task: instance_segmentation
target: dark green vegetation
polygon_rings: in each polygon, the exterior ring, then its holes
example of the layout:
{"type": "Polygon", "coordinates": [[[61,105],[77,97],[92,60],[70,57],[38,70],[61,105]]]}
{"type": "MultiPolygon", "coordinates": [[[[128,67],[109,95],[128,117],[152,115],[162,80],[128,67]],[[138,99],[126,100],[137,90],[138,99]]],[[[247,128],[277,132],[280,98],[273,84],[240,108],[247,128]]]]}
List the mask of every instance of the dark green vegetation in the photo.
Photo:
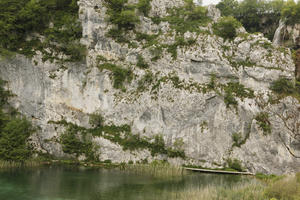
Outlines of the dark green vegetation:
{"type": "Polygon", "coordinates": [[[231,40],[235,38],[237,35],[236,29],[242,26],[240,22],[235,19],[234,17],[230,16],[226,17],[222,17],[217,23],[213,24],[213,29],[215,34],[225,39],[225,40],[227,39],[231,40]]]}
{"type": "Polygon", "coordinates": [[[136,24],[139,23],[139,19],[136,14],[135,11],[136,5],[131,5],[127,4],[128,0],[105,0],[105,5],[107,8],[108,21],[116,26],[108,31],[107,36],[108,36],[116,40],[117,42],[122,43],[131,43],[125,35],[129,30],[133,30],[134,29],[136,24]]]}
{"type": "Polygon", "coordinates": [[[86,131],[80,127],[77,126],[72,124],[67,124],[66,130],[60,137],[60,142],[62,145],[63,152],[70,154],[75,154],[76,156],[77,157],[81,155],[85,155],[86,159],[86,161],[98,161],[98,158],[95,150],[96,148],[90,140],[86,131]]]}
{"type": "Polygon", "coordinates": [[[79,43],[82,33],[82,28],[80,23],[78,20],[78,11],[77,0],[44,0],[40,1],[36,0],[24,0],[20,1],[14,0],[0,0],[0,54],[3,55],[10,51],[20,53],[30,57],[36,54],[36,51],[41,51],[43,54],[43,61],[47,60],[78,61],[82,60],[85,56],[85,47],[79,43]],[[63,58],[57,57],[61,53],[67,56],[63,58]],[[41,37],[45,37],[42,41],[41,37]]]}
{"type": "Polygon", "coordinates": [[[22,162],[28,159],[32,156],[33,151],[32,147],[28,144],[30,136],[35,130],[29,121],[16,112],[17,111],[8,105],[8,100],[12,95],[10,92],[4,89],[5,83],[4,81],[0,80],[0,160],[11,161],[15,161],[22,162]]]}
{"type": "Polygon", "coordinates": [[[167,48],[167,52],[171,54],[172,58],[175,59],[177,58],[177,51],[178,47],[186,47],[191,46],[197,41],[193,39],[185,40],[183,36],[178,36],[176,37],[175,38],[175,42],[173,44],[169,45],[164,45],[163,47],[167,48]]]}
{"type": "Polygon", "coordinates": [[[236,159],[229,159],[231,158],[227,159],[227,165],[230,169],[234,169],[234,170],[242,172],[243,170],[244,172],[244,168],[243,168],[240,160],[236,159]]]}
{"type": "Polygon", "coordinates": [[[61,136],[59,141],[63,147],[63,151],[66,153],[75,155],[77,157],[81,155],[85,155],[88,161],[96,161],[97,151],[100,147],[95,146],[90,140],[94,137],[102,137],[109,140],[114,143],[116,143],[123,147],[123,150],[128,150],[132,151],[144,149],[148,149],[153,157],[159,154],[167,155],[167,156],[172,158],[177,157],[185,158],[185,154],[183,150],[183,144],[182,140],[177,139],[171,147],[167,147],[162,136],[163,135],[156,135],[153,137],[140,136],[140,135],[131,133],[131,127],[128,125],[123,125],[119,126],[113,125],[104,125],[102,116],[98,114],[92,114],[90,117],[90,123],[93,128],[88,128],[80,127],[74,124],[65,121],[53,122],[48,122],[58,125],[63,125],[65,128],[65,132],[61,136]]]}
{"type": "Polygon", "coordinates": [[[240,133],[236,132],[235,134],[234,132],[232,136],[233,144],[232,146],[235,147],[240,147],[244,144],[245,144],[250,135],[249,133],[244,136],[240,133]]]}
{"type": "Polygon", "coordinates": [[[118,29],[120,29],[129,30],[134,28],[135,24],[139,22],[138,18],[135,14],[135,6],[129,5],[127,4],[129,0],[105,0],[105,5],[108,9],[107,12],[109,22],[113,24],[117,25],[118,29]]]}
{"type": "Polygon", "coordinates": [[[266,135],[271,133],[271,124],[269,120],[269,114],[264,112],[260,112],[262,113],[257,114],[255,118],[257,122],[257,123],[261,129],[262,129],[264,134],[266,135]]]}
{"type": "Polygon", "coordinates": [[[223,86],[225,92],[224,101],[227,107],[230,107],[230,105],[233,105],[235,108],[238,104],[238,100],[237,102],[236,97],[240,98],[242,100],[245,98],[255,98],[253,89],[247,88],[243,85],[237,82],[230,82],[223,86]]]}
{"type": "Polygon", "coordinates": [[[140,54],[139,56],[138,54],[137,59],[137,66],[142,69],[150,68],[149,67],[149,65],[140,54]]]}
{"type": "Polygon", "coordinates": [[[109,63],[106,63],[98,65],[99,70],[103,70],[104,69],[108,70],[112,72],[112,76],[111,77],[113,80],[113,87],[116,89],[121,89],[125,91],[125,87],[124,84],[125,82],[129,83],[131,82],[133,78],[133,74],[131,70],[130,69],[126,69],[114,64],[109,63]]]}
{"type": "Polygon", "coordinates": [[[271,85],[270,89],[273,91],[281,98],[288,96],[292,96],[296,98],[300,101],[300,84],[297,80],[296,83],[292,82],[292,81],[285,78],[279,78],[278,80],[274,81],[271,85]]]}
{"type": "Polygon", "coordinates": [[[299,0],[296,4],[296,2],[292,0],[288,0],[284,5],[282,8],[281,12],[282,18],[286,18],[288,24],[293,24],[300,23],[300,4],[299,0]]]}
{"type": "Polygon", "coordinates": [[[170,15],[166,17],[161,19],[162,21],[166,21],[170,23],[172,29],[173,29],[179,34],[183,34],[188,31],[193,32],[199,33],[200,29],[199,30],[199,26],[206,26],[209,21],[210,23],[211,19],[206,15],[207,11],[205,7],[200,6],[196,6],[193,2],[193,0],[185,0],[185,4],[183,7],[171,9],[170,8],[169,13],[170,15]]]}
{"type": "Polygon", "coordinates": [[[288,24],[294,24],[300,22],[300,2],[297,3],[293,0],[284,1],[282,0],[273,0],[269,1],[265,0],[245,0],[241,1],[233,0],[222,0],[216,7],[220,9],[223,16],[233,16],[241,22],[248,32],[254,33],[255,32],[262,32],[268,39],[272,40],[280,19],[286,19],[288,24]]]}

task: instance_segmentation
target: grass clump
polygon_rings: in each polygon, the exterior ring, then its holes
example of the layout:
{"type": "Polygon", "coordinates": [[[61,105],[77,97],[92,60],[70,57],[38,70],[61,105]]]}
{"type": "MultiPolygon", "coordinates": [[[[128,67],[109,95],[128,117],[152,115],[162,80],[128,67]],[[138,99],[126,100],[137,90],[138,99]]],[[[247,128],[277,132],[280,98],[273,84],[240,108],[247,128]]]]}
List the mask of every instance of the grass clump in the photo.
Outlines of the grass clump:
{"type": "Polygon", "coordinates": [[[227,164],[229,168],[237,171],[242,172],[244,171],[244,168],[243,168],[240,160],[236,159],[229,159],[231,158],[227,159],[227,164]]]}
{"type": "Polygon", "coordinates": [[[26,160],[22,162],[18,161],[6,161],[0,160],[0,169],[4,169],[19,168],[25,167],[27,168],[38,167],[42,165],[43,163],[41,161],[35,160],[26,160]]]}
{"type": "Polygon", "coordinates": [[[140,92],[144,91],[148,86],[152,84],[154,80],[154,76],[152,72],[151,71],[147,71],[145,75],[138,81],[138,86],[137,90],[140,92]]]}
{"type": "Polygon", "coordinates": [[[257,173],[255,176],[256,178],[267,182],[280,180],[281,178],[282,180],[283,176],[278,176],[273,174],[269,174],[257,173]]]}
{"type": "Polygon", "coordinates": [[[279,78],[279,79],[271,83],[270,89],[276,93],[281,98],[283,98],[287,96],[291,96],[299,100],[300,102],[300,82],[298,81],[295,83],[285,78],[279,78]]]}
{"type": "Polygon", "coordinates": [[[271,133],[271,124],[269,120],[269,114],[265,112],[261,112],[256,115],[255,119],[257,122],[257,123],[261,129],[262,129],[264,134],[266,135],[271,133]]]}
{"type": "Polygon", "coordinates": [[[274,92],[278,94],[287,96],[295,94],[295,95],[300,94],[300,88],[299,90],[297,83],[296,85],[291,81],[285,78],[279,78],[279,79],[273,82],[272,83],[270,89],[274,91],[274,92]]]}
{"type": "Polygon", "coordinates": [[[151,35],[149,34],[138,32],[136,30],[135,35],[135,39],[140,42],[144,42],[143,47],[144,48],[146,48],[154,45],[159,46],[158,38],[160,34],[161,33],[155,34],[151,34],[151,35]]]}
{"type": "Polygon", "coordinates": [[[98,69],[101,70],[105,69],[110,71],[112,72],[113,86],[116,89],[120,89],[125,90],[124,82],[131,83],[133,78],[133,74],[131,70],[130,69],[126,69],[114,64],[109,63],[105,63],[103,64],[98,65],[98,69]]]}
{"type": "Polygon", "coordinates": [[[204,187],[187,189],[187,190],[172,192],[173,193],[167,195],[169,199],[184,200],[255,200],[269,200],[264,197],[264,186],[254,181],[249,181],[251,182],[244,182],[236,186],[227,186],[223,185],[219,186],[214,186],[212,185],[204,187]]]}
{"type": "Polygon", "coordinates": [[[170,193],[165,194],[166,199],[189,200],[252,200],[299,200],[300,185],[297,181],[295,176],[290,176],[283,179],[276,179],[269,181],[271,182],[262,183],[254,179],[247,181],[238,182],[238,184],[231,186],[226,185],[222,184],[217,186],[212,185],[201,187],[191,188],[187,190],[177,190],[170,193]]]}
{"type": "Polygon", "coordinates": [[[288,177],[271,182],[265,191],[265,195],[269,198],[274,198],[280,200],[298,200],[300,196],[300,184],[298,180],[297,182],[297,177],[295,176],[288,176],[288,177]]]}
{"type": "Polygon", "coordinates": [[[94,128],[98,127],[102,127],[104,123],[104,119],[100,114],[96,113],[93,113],[89,115],[89,124],[94,128]]]}
{"type": "Polygon", "coordinates": [[[194,44],[195,44],[196,40],[193,39],[185,40],[183,36],[178,36],[175,38],[175,42],[172,44],[167,46],[167,52],[169,52],[174,60],[175,59],[177,58],[177,51],[178,47],[181,47],[190,46],[194,44]]]}
{"type": "Polygon", "coordinates": [[[292,94],[295,92],[295,87],[293,83],[289,80],[285,78],[279,78],[279,79],[273,82],[272,83],[270,89],[275,92],[279,94],[291,95],[292,94]]]}
{"type": "Polygon", "coordinates": [[[160,46],[154,46],[156,47],[152,47],[150,50],[150,52],[153,57],[152,56],[151,61],[155,62],[156,61],[160,59],[163,54],[163,48],[160,46]]]}
{"type": "Polygon", "coordinates": [[[145,60],[142,55],[139,54],[137,57],[137,66],[142,69],[150,68],[149,67],[149,65],[145,60]]]}
{"type": "Polygon", "coordinates": [[[226,105],[227,108],[229,108],[232,104],[235,108],[238,104],[238,100],[237,102],[236,97],[240,98],[242,100],[245,98],[255,98],[253,89],[247,88],[243,85],[237,82],[230,82],[223,86],[225,92],[224,101],[226,105]]]}
{"type": "Polygon", "coordinates": [[[234,17],[230,16],[226,17],[222,17],[217,23],[213,24],[213,30],[215,34],[225,39],[226,40],[233,40],[237,35],[236,29],[242,26],[240,22],[235,19],[234,17]]]}
{"type": "Polygon", "coordinates": [[[232,136],[233,144],[232,146],[235,147],[240,147],[244,144],[245,144],[247,140],[249,137],[249,132],[244,138],[243,135],[241,133],[237,132],[235,134],[234,132],[232,136]]]}

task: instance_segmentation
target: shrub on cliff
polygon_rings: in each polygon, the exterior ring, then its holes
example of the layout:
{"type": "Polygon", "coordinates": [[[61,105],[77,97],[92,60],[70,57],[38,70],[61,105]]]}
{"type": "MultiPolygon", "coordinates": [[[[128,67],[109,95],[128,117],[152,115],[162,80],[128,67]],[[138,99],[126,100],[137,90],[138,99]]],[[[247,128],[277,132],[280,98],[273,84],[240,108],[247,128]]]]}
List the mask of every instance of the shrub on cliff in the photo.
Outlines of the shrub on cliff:
{"type": "Polygon", "coordinates": [[[279,94],[284,94],[289,95],[294,93],[295,89],[294,84],[289,80],[285,78],[281,78],[273,82],[272,83],[270,89],[279,94]]]}
{"type": "Polygon", "coordinates": [[[112,76],[111,77],[113,81],[113,86],[115,89],[119,89],[126,90],[124,85],[126,82],[130,84],[133,78],[133,74],[131,69],[124,68],[120,66],[110,63],[103,63],[105,64],[98,65],[98,69],[101,71],[105,69],[110,71],[112,72],[112,76]]]}
{"type": "Polygon", "coordinates": [[[240,27],[241,27],[241,23],[234,18],[235,17],[230,16],[228,17],[222,17],[218,22],[213,25],[213,29],[215,34],[225,39],[225,40],[229,39],[230,40],[234,39],[237,35],[236,29],[240,27]]]}
{"type": "Polygon", "coordinates": [[[264,112],[261,112],[256,115],[255,119],[257,122],[257,123],[262,130],[263,130],[263,134],[265,135],[270,134],[272,130],[270,121],[269,120],[269,114],[264,112]]]}

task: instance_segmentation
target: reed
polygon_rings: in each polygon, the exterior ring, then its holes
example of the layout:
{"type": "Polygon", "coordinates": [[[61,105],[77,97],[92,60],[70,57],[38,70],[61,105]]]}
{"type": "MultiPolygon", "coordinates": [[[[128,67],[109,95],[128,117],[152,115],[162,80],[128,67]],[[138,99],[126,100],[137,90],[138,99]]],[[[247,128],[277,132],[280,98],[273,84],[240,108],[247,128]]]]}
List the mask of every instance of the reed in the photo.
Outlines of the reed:
{"type": "Polygon", "coordinates": [[[185,175],[186,172],[182,167],[170,165],[169,163],[155,161],[150,164],[127,164],[122,166],[122,169],[131,173],[133,173],[139,175],[148,175],[157,178],[167,178],[180,177],[184,175],[185,175]]]}
{"type": "Polygon", "coordinates": [[[263,185],[260,184],[255,181],[250,181],[252,182],[246,182],[238,186],[231,187],[221,186],[209,186],[202,188],[193,188],[181,191],[173,192],[169,194],[168,199],[181,200],[234,200],[232,199],[241,200],[239,199],[248,200],[266,200],[268,199],[264,197],[264,189],[263,185]]]}
{"type": "Polygon", "coordinates": [[[283,178],[274,179],[270,179],[267,181],[259,181],[254,179],[251,181],[240,184],[238,186],[228,187],[225,185],[213,186],[209,186],[201,188],[191,188],[186,190],[180,191],[174,191],[170,193],[164,194],[168,197],[165,199],[180,200],[241,200],[239,199],[246,200],[300,200],[300,182],[299,178],[300,176],[300,172],[295,175],[290,175],[283,178]]]}
{"type": "Polygon", "coordinates": [[[280,199],[287,200],[300,200],[300,184],[299,173],[295,174],[297,175],[289,175],[284,178],[278,180],[270,183],[269,184],[265,191],[265,195],[270,198],[272,198],[280,200],[280,199]]]}
{"type": "Polygon", "coordinates": [[[4,161],[0,160],[0,169],[18,168],[26,167],[28,168],[41,166],[43,163],[39,161],[31,160],[23,162],[8,161],[4,161]]]}

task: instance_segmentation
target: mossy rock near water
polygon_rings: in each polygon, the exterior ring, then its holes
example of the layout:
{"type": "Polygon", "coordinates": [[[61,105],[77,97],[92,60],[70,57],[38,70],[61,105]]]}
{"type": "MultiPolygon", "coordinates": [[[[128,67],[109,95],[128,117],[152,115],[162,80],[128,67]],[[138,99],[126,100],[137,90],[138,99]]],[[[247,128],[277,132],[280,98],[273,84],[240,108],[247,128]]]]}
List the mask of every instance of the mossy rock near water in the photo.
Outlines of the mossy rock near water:
{"type": "Polygon", "coordinates": [[[189,13],[178,13],[188,17],[202,17],[202,8],[179,1],[152,0],[148,18],[141,14],[135,28],[122,33],[131,43],[121,43],[106,34],[115,25],[108,21],[104,1],[80,0],[79,5],[79,19],[81,20],[83,36],[81,40],[88,48],[86,63],[67,62],[61,63],[42,62],[42,56],[36,55],[32,59],[18,54],[14,58],[0,60],[0,77],[8,82],[9,88],[16,96],[10,100],[15,106],[41,128],[33,139],[39,149],[59,157],[71,157],[85,160],[90,154],[86,151],[67,151],[60,143],[70,144],[60,137],[66,133],[66,125],[52,122],[64,121],[83,128],[70,138],[82,147],[95,147],[94,152],[98,160],[110,160],[114,162],[150,162],[155,159],[166,160],[174,164],[190,164],[209,168],[226,167],[228,159],[238,160],[244,168],[252,172],[279,173],[295,170],[300,163],[292,154],[296,156],[299,152],[297,140],[291,131],[292,125],[299,122],[299,104],[295,97],[277,95],[270,90],[270,85],[281,77],[294,81],[294,65],[290,52],[275,47],[260,34],[248,34],[241,29],[237,30],[237,37],[231,40],[226,40],[213,34],[211,27],[218,17],[198,24],[196,33],[194,23],[190,24],[185,33],[176,32],[177,23],[165,18],[170,8],[185,6],[189,13]],[[272,132],[266,135],[255,117],[260,113],[267,113],[272,132]],[[130,142],[142,142],[147,148],[128,149],[121,145],[125,142],[117,139],[124,138],[130,129],[130,142]],[[100,132],[88,122],[92,113],[100,114],[102,118],[100,125],[107,128],[100,132]],[[156,145],[160,151],[152,155],[148,145],[157,143],[165,145],[156,145]],[[234,133],[239,133],[241,137],[236,146],[233,137],[234,133]],[[137,33],[142,33],[152,36],[137,39],[137,33]],[[154,143],[157,135],[161,136],[160,142],[154,143]],[[121,72],[121,79],[116,79],[117,72],[121,72]],[[152,55],[153,50],[160,53],[152,55]],[[280,163],[288,163],[283,167],[280,163]],[[116,138],[116,132],[121,134],[116,138]],[[160,21],[156,17],[164,18],[160,21]],[[84,143],[84,137],[88,143],[84,143]]]}

